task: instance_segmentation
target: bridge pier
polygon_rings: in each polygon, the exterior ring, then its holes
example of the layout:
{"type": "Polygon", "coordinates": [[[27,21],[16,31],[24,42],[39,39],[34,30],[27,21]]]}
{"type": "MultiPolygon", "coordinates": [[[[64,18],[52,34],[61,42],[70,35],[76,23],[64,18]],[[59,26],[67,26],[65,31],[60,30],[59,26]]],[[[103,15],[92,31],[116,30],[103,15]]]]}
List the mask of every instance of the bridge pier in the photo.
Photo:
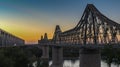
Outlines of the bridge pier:
{"type": "Polygon", "coordinates": [[[101,61],[100,50],[98,49],[93,49],[87,48],[83,48],[81,49],[80,50],[80,67],[101,67],[101,61]]]}
{"type": "Polygon", "coordinates": [[[43,65],[45,66],[43,67],[49,67],[49,46],[45,45],[42,45],[41,47],[43,51],[43,54],[41,58],[42,64],[43,65]]]}
{"type": "Polygon", "coordinates": [[[55,46],[53,47],[52,48],[52,63],[51,67],[63,67],[63,48],[61,47],[55,46]]]}
{"type": "Polygon", "coordinates": [[[41,58],[48,59],[49,59],[49,46],[45,45],[42,46],[43,54],[41,58]]]}

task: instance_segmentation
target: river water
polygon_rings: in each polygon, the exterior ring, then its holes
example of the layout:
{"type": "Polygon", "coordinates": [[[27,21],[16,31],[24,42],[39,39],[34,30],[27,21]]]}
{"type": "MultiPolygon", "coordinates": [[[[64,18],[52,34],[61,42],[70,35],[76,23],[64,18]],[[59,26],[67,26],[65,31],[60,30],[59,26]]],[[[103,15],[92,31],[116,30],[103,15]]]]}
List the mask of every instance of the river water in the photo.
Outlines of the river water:
{"type": "MultiPolygon", "coordinates": [[[[64,60],[63,65],[63,67],[79,67],[79,60],[71,61],[73,60],[64,60]]],[[[101,62],[101,67],[108,67],[106,63],[102,61],[101,62]]],[[[111,67],[118,67],[114,64],[112,64],[111,67]]],[[[52,63],[52,61],[50,61],[49,64],[50,66],[52,63]]]]}
{"type": "MultiPolygon", "coordinates": [[[[73,60],[75,61],[71,60],[64,60],[63,65],[63,67],[79,67],[79,60],[73,60]]],[[[106,63],[102,61],[101,62],[101,67],[108,67],[106,63]]],[[[117,67],[117,65],[113,64],[112,63],[111,67],[117,67]]],[[[52,63],[52,61],[49,61],[49,67],[52,63]]],[[[36,62],[35,63],[34,61],[33,66],[36,67],[36,62]]],[[[120,67],[120,66],[119,65],[119,67],[120,67]]]]}

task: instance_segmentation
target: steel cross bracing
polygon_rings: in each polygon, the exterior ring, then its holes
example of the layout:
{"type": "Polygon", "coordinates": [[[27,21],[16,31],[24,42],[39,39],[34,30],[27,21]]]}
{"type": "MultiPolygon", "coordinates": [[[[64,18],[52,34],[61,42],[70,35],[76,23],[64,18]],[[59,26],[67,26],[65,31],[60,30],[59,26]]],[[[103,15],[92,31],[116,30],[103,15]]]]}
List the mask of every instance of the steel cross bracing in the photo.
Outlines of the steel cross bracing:
{"type": "Polygon", "coordinates": [[[116,43],[118,44],[120,42],[118,38],[120,33],[120,24],[117,23],[111,20],[98,11],[96,7],[92,4],[88,4],[84,11],[84,12],[79,22],[74,28],[64,32],[61,32],[60,27],[57,25],[52,41],[55,43],[63,43],[78,44],[86,45],[87,44],[111,44],[109,43],[115,44],[113,43],[117,44],[116,43]]]}

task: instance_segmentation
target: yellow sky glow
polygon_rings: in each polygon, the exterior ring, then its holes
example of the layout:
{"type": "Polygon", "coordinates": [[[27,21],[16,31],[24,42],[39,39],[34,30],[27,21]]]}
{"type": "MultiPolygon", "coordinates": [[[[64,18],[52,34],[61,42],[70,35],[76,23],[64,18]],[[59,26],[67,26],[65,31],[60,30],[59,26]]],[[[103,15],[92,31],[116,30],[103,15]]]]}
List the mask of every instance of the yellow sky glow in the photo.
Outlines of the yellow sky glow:
{"type": "MultiPolygon", "coordinates": [[[[24,24],[24,25],[20,23],[21,22],[25,22],[26,20],[19,21],[15,20],[14,21],[12,20],[8,20],[0,19],[1,24],[0,22],[0,28],[12,34],[21,38],[25,40],[26,43],[31,43],[29,44],[34,43],[38,43],[36,42],[40,39],[41,35],[45,35],[44,34],[48,28],[45,29],[44,30],[42,25],[38,26],[40,27],[35,26],[32,24],[24,24]],[[15,22],[19,22],[19,23],[20,24],[15,24],[15,22]]],[[[52,38],[52,33],[54,32],[48,31],[47,31],[49,39],[50,38],[52,38]]],[[[32,22],[31,20],[30,22],[32,22]]]]}

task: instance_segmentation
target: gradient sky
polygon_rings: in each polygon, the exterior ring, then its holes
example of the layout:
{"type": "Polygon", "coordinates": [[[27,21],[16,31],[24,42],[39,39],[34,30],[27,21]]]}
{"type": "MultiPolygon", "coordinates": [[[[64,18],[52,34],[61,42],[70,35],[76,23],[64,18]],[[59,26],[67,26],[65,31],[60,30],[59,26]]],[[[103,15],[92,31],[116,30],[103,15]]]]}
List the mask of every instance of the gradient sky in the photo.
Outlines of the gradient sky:
{"type": "Polygon", "coordinates": [[[67,30],[74,27],[78,22],[80,19],[83,12],[85,8],[88,3],[93,4],[97,7],[99,11],[109,18],[119,23],[120,23],[120,0],[0,0],[0,28],[17,36],[25,40],[27,44],[28,43],[37,43],[37,40],[41,38],[39,37],[45,33],[45,32],[48,33],[49,38],[52,38],[54,30],[56,25],[60,25],[62,30],[62,31],[67,30]]]}

